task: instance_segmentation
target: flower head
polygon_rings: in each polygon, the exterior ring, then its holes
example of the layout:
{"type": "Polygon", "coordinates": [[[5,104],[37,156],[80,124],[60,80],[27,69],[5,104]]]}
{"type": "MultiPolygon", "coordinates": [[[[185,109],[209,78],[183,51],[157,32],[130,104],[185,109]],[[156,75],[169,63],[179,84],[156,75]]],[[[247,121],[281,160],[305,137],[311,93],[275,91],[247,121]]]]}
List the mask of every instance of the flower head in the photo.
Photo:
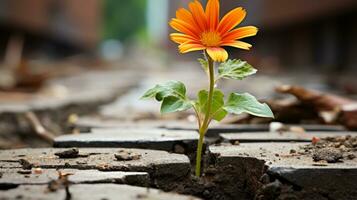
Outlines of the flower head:
{"type": "Polygon", "coordinates": [[[219,14],[220,8],[219,0],[208,0],[205,11],[202,5],[198,0],[195,0],[189,4],[189,10],[182,8],[178,9],[176,13],[176,18],[173,18],[170,22],[171,27],[181,33],[174,33],[170,34],[170,39],[179,44],[179,49],[180,53],[186,53],[201,50],[205,50],[214,61],[223,62],[228,59],[228,53],[222,46],[229,46],[242,49],[249,50],[252,45],[238,40],[240,39],[256,35],[258,30],[255,26],[247,26],[234,29],[236,26],[242,22],[246,15],[246,13],[244,9],[240,7],[234,9],[228,13],[220,20],[219,14]]]}

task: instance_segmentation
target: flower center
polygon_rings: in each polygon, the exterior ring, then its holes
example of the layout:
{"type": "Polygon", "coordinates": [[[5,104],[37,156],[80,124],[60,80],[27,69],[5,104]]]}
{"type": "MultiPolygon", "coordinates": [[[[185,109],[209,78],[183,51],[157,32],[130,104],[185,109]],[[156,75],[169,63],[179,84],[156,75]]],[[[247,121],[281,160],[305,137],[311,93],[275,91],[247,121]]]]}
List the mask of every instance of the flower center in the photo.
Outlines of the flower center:
{"type": "Polygon", "coordinates": [[[219,34],[220,33],[214,32],[208,31],[210,32],[203,32],[201,36],[201,41],[203,45],[210,47],[216,47],[220,44],[221,40],[221,38],[219,34]]]}

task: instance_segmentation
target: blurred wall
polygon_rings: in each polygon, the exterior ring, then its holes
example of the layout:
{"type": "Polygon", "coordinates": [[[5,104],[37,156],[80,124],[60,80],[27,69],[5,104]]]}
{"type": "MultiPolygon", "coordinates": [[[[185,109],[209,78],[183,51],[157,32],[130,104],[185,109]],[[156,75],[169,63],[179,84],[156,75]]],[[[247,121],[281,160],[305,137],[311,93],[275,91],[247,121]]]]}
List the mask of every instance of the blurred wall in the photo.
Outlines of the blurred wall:
{"type": "Polygon", "coordinates": [[[259,6],[263,16],[258,22],[259,26],[262,30],[261,34],[258,38],[257,45],[261,57],[276,58],[277,64],[286,67],[308,70],[317,70],[329,73],[341,73],[347,71],[356,70],[357,60],[354,52],[357,50],[354,44],[357,40],[357,28],[356,24],[357,16],[357,1],[353,0],[328,0],[320,1],[298,0],[291,0],[287,1],[281,0],[261,0],[259,6]]]}
{"type": "Polygon", "coordinates": [[[99,32],[101,9],[100,0],[0,0],[0,27],[2,33],[0,39],[6,42],[7,39],[13,34],[20,34],[25,36],[25,44],[29,47],[33,42],[33,46],[37,46],[42,42],[54,43],[55,45],[71,48],[86,49],[90,49],[96,46],[99,39],[99,32]]]}

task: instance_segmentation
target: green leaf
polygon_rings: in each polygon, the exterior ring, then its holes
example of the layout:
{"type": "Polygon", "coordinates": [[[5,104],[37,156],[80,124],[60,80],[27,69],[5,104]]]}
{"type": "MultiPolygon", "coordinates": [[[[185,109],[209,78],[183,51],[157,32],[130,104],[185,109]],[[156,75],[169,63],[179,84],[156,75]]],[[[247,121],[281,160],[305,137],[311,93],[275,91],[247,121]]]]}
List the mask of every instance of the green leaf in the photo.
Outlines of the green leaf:
{"type": "Polygon", "coordinates": [[[168,113],[183,111],[191,108],[192,106],[192,105],[189,101],[183,100],[179,98],[172,96],[171,96],[164,98],[164,99],[161,106],[161,113],[165,114],[168,113]]]}
{"type": "Polygon", "coordinates": [[[244,112],[253,115],[261,117],[265,117],[274,118],[274,115],[271,110],[267,104],[263,104],[257,101],[257,99],[253,96],[247,93],[241,94],[236,93],[232,93],[229,97],[224,107],[224,109],[230,113],[236,114],[240,114],[244,112]]]}
{"type": "Polygon", "coordinates": [[[219,77],[222,78],[230,79],[241,80],[246,77],[254,74],[258,71],[245,61],[238,60],[234,59],[235,60],[229,60],[223,63],[221,63],[218,69],[219,77]]]}
{"type": "Polygon", "coordinates": [[[208,71],[208,67],[209,69],[208,62],[208,61],[204,59],[200,58],[197,60],[200,62],[201,66],[207,74],[208,71]]]}
{"type": "Polygon", "coordinates": [[[162,101],[161,109],[161,113],[169,113],[187,110],[188,109],[192,107],[192,103],[187,99],[186,94],[186,88],[184,84],[178,81],[169,81],[169,82],[162,84],[157,85],[153,88],[149,89],[141,98],[142,99],[149,99],[154,98],[158,101],[160,102],[162,101]]]}
{"type": "MultiPolygon", "coordinates": [[[[221,121],[227,114],[227,110],[226,112],[223,108],[224,104],[224,95],[220,90],[216,89],[213,93],[213,99],[211,107],[211,112],[210,112],[212,119],[219,121],[221,121]]],[[[208,106],[208,91],[204,90],[203,90],[198,93],[198,100],[196,104],[199,109],[200,112],[204,114],[206,113],[208,106]]]]}
{"type": "Polygon", "coordinates": [[[142,99],[149,99],[154,98],[158,101],[163,101],[164,98],[171,96],[177,97],[181,99],[186,99],[186,89],[184,84],[178,81],[170,81],[163,84],[156,85],[154,88],[148,90],[141,98],[142,99]]]}

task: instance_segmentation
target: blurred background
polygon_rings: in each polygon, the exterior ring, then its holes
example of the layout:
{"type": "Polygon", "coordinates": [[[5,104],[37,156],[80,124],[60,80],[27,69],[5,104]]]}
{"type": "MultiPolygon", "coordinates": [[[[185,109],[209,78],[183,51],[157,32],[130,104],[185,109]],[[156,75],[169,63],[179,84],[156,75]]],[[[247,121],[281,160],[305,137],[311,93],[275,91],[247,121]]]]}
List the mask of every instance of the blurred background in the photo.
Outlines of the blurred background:
{"type": "MultiPolygon", "coordinates": [[[[168,25],[169,20],[175,16],[175,11],[180,7],[186,7],[190,0],[26,0],[0,0],[0,113],[33,111],[31,105],[54,105],[50,100],[72,98],[77,95],[76,104],[82,105],[82,100],[105,95],[100,92],[113,87],[115,91],[123,91],[123,99],[100,99],[100,105],[111,102],[110,106],[101,107],[100,115],[121,117],[125,114],[127,118],[140,109],[152,111],[151,115],[145,115],[140,110],[140,117],[155,118],[153,113],[158,114],[158,105],[136,101],[143,91],[154,84],[167,79],[177,79],[187,83],[191,92],[189,96],[194,96],[198,89],[206,87],[206,78],[196,61],[200,53],[194,53],[179,55],[176,44],[170,41],[168,35],[173,31],[168,25]],[[78,79],[65,79],[74,76],[86,76],[78,79]],[[35,103],[39,99],[45,99],[44,103],[35,103]],[[123,106],[130,111],[123,112],[123,106]],[[24,104],[31,108],[22,108],[24,104]]],[[[247,61],[259,69],[259,75],[241,82],[225,82],[221,85],[225,91],[248,91],[262,99],[277,98],[275,88],[287,84],[298,85],[305,88],[341,95],[345,98],[355,99],[357,92],[356,72],[357,68],[357,0],[327,0],[321,1],[299,0],[221,0],[222,14],[238,6],[244,7],[248,14],[242,25],[256,25],[260,30],[256,37],[243,40],[253,44],[253,50],[247,51],[229,48],[230,58],[240,58],[247,61]]],[[[70,120],[75,120],[77,115],[87,114],[93,107],[85,108],[70,110],[60,117],[51,117],[54,122],[70,120]]],[[[2,129],[16,131],[17,125],[11,128],[6,127],[14,123],[10,120],[2,129]]],[[[63,128],[51,128],[63,133],[63,128]]],[[[36,107],[35,111],[47,109],[36,107]]],[[[7,114],[3,119],[10,119],[7,114]]]]}
{"type": "MultiPolygon", "coordinates": [[[[168,39],[168,33],[172,31],[167,24],[170,18],[174,17],[176,8],[188,5],[189,0],[133,0],[129,1],[117,0],[79,0],[75,1],[65,0],[0,0],[0,52],[3,61],[10,62],[9,49],[19,46],[23,47],[22,59],[61,59],[77,55],[95,56],[101,59],[114,59],[129,53],[129,48],[146,47],[153,47],[158,51],[164,52],[174,59],[191,59],[189,55],[177,57],[176,47],[168,39]]],[[[248,15],[244,24],[259,26],[260,30],[258,36],[247,40],[255,45],[251,52],[244,52],[237,50],[231,50],[235,56],[244,58],[266,70],[281,70],[285,71],[296,70],[316,71],[322,73],[342,74],[356,69],[357,59],[355,55],[357,38],[357,2],[353,0],[326,0],[322,1],[294,0],[287,1],[279,0],[252,0],[248,1],[224,0],[222,4],[223,10],[227,11],[237,6],[242,6],[247,9],[248,15]]]]}
{"type": "MultiPolygon", "coordinates": [[[[23,58],[30,59],[53,59],[82,54],[112,58],[128,53],[128,47],[135,45],[155,45],[158,51],[166,52],[178,59],[189,59],[185,56],[176,57],[176,48],[168,39],[169,28],[167,24],[170,18],[174,17],[176,8],[187,5],[188,0],[176,0],[172,1],[164,0],[134,0],[130,1],[114,0],[79,0],[75,1],[65,0],[0,0],[0,26],[1,30],[0,41],[2,58],[6,61],[6,51],[12,43],[22,43],[23,49],[23,58]]],[[[244,23],[258,26],[260,31],[258,36],[249,40],[254,44],[254,49],[250,52],[233,51],[238,56],[242,56],[266,68],[279,68],[279,70],[310,70],[324,72],[342,73],[349,70],[353,70],[356,63],[356,28],[357,2],[353,0],[326,0],[322,2],[318,1],[296,0],[287,1],[279,0],[263,0],[239,1],[227,0],[222,2],[224,12],[238,6],[244,6],[248,12],[248,16],[244,23]]]]}

